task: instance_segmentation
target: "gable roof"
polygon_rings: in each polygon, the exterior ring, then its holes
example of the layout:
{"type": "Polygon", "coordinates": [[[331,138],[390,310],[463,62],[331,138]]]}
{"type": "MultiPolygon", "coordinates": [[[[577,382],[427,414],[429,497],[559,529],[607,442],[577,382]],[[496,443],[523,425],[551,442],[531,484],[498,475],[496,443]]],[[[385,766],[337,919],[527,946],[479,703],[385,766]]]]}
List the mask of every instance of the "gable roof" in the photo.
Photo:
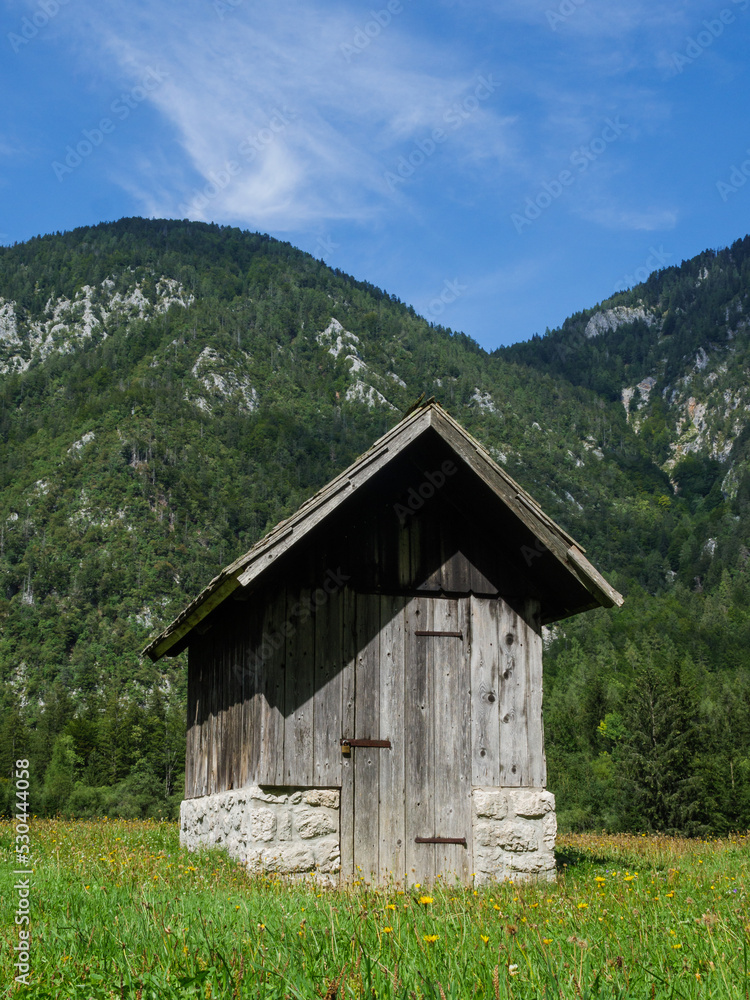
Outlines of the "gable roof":
{"type": "Polygon", "coordinates": [[[434,431],[469,468],[559,562],[575,581],[583,586],[593,600],[587,606],[622,606],[623,598],[586,559],[583,548],[545,513],[532,497],[517,484],[507,472],[495,463],[483,447],[436,402],[431,401],[407,415],[350,466],[309,499],[292,515],[281,522],[247,552],[222,570],[173,622],[146,646],[142,653],[156,661],[183,640],[209,613],[239,588],[246,588],[279,559],[410,445],[430,430],[434,431]]]}

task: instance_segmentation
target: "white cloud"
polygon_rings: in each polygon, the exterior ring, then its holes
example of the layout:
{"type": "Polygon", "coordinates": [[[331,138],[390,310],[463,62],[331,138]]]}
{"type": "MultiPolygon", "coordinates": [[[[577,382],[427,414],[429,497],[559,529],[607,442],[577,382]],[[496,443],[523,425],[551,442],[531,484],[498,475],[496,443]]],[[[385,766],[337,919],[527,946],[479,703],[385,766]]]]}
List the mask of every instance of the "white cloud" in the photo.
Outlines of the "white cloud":
{"type": "Polygon", "coordinates": [[[674,208],[656,206],[643,209],[631,209],[610,205],[604,205],[596,208],[582,209],[579,213],[582,217],[606,228],[623,231],[644,231],[648,232],[670,230],[676,226],[679,220],[679,211],[674,208]]]}
{"type": "MultiPolygon", "coordinates": [[[[327,9],[322,3],[287,0],[268,6],[242,2],[220,19],[211,3],[189,0],[179,5],[137,2],[124,7],[109,0],[95,6],[88,0],[87,32],[93,32],[119,73],[136,84],[151,67],[167,78],[148,98],[161,114],[185,160],[182,167],[155,172],[152,180],[143,169],[121,181],[150,214],[242,221],[279,231],[299,229],[334,220],[365,221],[386,207],[384,174],[407,148],[442,124],[447,109],[470,95],[481,72],[455,52],[437,49],[408,35],[406,20],[396,18],[353,57],[348,49],[363,29],[341,8],[327,9]]],[[[458,168],[490,158],[501,160],[508,150],[505,135],[513,120],[495,112],[495,96],[473,112],[440,151],[458,168]]],[[[143,150],[143,161],[159,159],[143,150]]]]}

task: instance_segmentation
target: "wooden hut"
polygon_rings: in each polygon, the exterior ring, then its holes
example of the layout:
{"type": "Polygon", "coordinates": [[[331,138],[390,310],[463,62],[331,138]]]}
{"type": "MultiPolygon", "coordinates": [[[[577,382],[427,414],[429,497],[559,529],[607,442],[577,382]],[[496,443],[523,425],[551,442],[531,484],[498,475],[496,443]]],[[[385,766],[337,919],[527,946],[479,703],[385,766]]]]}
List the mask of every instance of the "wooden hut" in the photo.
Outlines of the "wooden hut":
{"type": "Polygon", "coordinates": [[[622,599],[585,558],[584,552],[440,405],[431,402],[408,415],[353,464],[227,568],[144,650],[153,660],[188,649],[188,724],[185,797],[181,811],[181,837],[187,845],[220,844],[255,870],[316,874],[329,879],[388,878],[428,884],[438,876],[480,881],[523,876],[554,877],[555,799],[547,790],[542,718],[542,625],[600,606],[621,605],[622,599]]]}

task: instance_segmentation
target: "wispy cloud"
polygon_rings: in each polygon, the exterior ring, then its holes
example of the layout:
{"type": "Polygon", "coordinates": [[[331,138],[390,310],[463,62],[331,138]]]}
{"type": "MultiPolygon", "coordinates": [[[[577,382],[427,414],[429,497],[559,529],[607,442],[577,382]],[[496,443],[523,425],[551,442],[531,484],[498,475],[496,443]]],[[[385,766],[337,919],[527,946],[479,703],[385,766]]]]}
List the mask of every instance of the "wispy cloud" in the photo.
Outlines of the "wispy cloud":
{"type": "Polygon", "coordinates": [[[679,5],[668,2],[650,2],[646,0],[494,0],[489,4],[484,0],[458,0],[462,5],[473,8],[482,7],[500,21],[515,21],[568,35],[578,35],[614,38],[625,44],[627,35],[636,33],[642,38],[649,33],[676,32],[689,25],[692,19],[706,12],[706,0],[683,0],[679,5]]]}
{"type": "MultiPolygon", "coordinates": [[[[449,107],[468,93],[479,70],[455,52],[413,42],[404,20],[392,22],[357,58],[347,61],[341,49],[358,29],[350,10],[291,0],[268,5],[241,4],[222,20],[209,3],[187,0],[176,9],[172,4],[136,2],[124,8],[110,0],[95,5],[89,0],[87,25],[108,58],[128,80],[137,80],[152,66],[168,78],[149,98],[167,123],[166,135],[174,140],[185,158],[184,170],[170,170],[170,185],[143,171],[123,181],[149,213],[219,219],[239,219],[278,230],[300,229],[339,218],[362,222],[389,207],[382,177],[402,147],[438,126],[449,107]],[[170,18],[169,43],[162,42],[164,17],[170,18]]],[[[509,122],[488,101],[455,136],[447,154],[459,165],[503,156],[509,122]]],[[[142,163],[159,157],[144,150],[142,163]]]]}
{"type": "Polygon", "coordinates": [[[670,230],[677,225],[680,215],[679,211],[673,207],[654,206],[643,209],[629,209],[621,206],[601,205],[595,208],[583,208],[579,214],[586,219],[609,229],[624,231],[641,231],[650,232],[670,230]]]}

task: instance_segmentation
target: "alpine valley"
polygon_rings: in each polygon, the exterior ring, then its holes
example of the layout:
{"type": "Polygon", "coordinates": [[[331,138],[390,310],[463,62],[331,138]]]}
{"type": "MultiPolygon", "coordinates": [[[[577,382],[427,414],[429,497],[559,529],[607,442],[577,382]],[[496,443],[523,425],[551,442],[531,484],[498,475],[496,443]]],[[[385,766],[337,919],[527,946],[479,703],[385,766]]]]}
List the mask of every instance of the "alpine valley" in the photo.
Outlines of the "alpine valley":
{"type": "Polygon", "coordinates": [[[181,797],[185,734],[184,658],[150,663],[139,651],[214,575],[369,447],[423,394],[436,397],[575,539],[626,600],[622,610],[602,610],[560,623],[546,632],[544,712],[549,779],[562,827],[675,831],[704,835],[750,826],[750,237],[652,274],[646,282],[578,313],[544,336],[487,354],[470,337],[430,324],[389,294],[267,236],[214,225],[133,218],[0,248],[0,809],[10,812],[12,767],[18,757],[30,758],[35,814],[175,816],[181,797]]]}

